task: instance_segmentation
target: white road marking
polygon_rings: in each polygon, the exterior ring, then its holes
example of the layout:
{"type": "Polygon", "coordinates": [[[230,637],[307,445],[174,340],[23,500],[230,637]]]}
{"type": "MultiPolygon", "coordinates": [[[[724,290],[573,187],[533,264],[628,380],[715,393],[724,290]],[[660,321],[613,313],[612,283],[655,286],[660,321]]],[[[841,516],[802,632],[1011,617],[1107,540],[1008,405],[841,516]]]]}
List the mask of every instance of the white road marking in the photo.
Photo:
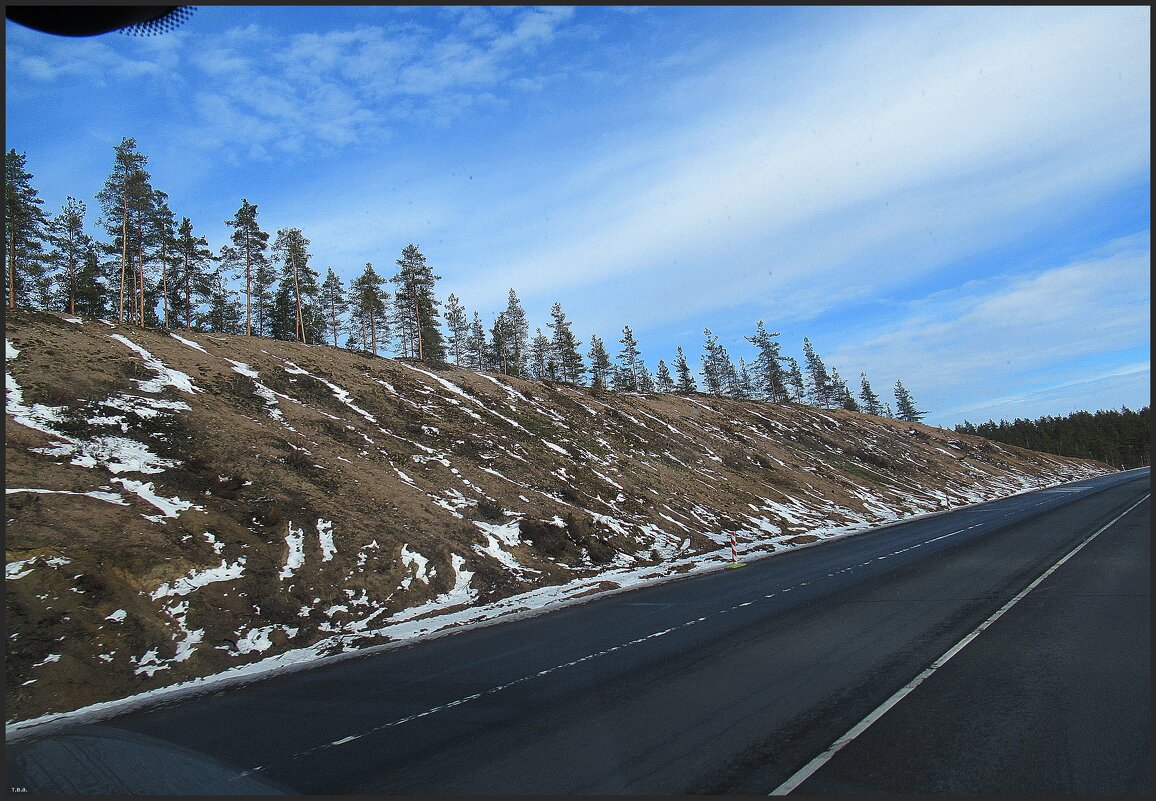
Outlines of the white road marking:
{"type": "Polygon", "coordinates": [[[1101,533],[1109,528],[1150,497],[1150,492],[1111,521],[1089,536],[1037,578],[1029,585],[929,666],[815,758],[772,791],[769,795],[787,795],[831,759],[837,752],[856,738],[937,670],[941,667],[1018,602],[1101,533]]]}

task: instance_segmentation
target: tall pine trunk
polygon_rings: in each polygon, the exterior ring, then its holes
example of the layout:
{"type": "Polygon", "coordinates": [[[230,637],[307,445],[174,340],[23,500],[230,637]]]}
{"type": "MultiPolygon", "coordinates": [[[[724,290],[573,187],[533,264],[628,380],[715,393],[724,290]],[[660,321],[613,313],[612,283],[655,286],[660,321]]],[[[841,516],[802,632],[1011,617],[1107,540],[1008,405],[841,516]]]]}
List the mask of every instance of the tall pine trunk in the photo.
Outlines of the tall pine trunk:
{"type": "Polygon", "coordinates": [[[299,341],[306,343],[304,328],[302,309],[297,266],[295,258],[291,256],[294,274],[294,282],[296,306],[296,316],[297,334],[299,341]]]}
{"type": "Polygon", "coordinates": [[[189,257],[187,253],[184,258],[184,280],[186,299],[186,331],[191,331],[191,282],[189,272],[189,257]]]}
{"type": "Polygon", "coordinates": [[[126,187],[123,202],[122,225],[122,258],[120,288],[119,311],[119,322],[124,323],[124,300],[127,264],[127,216],[128,206],[127,189],[126,187]]]}
{"type": "Polygon", "coordinates": [[[167,242],[162,242],[162,249],[161,253],[162,265],[162,293],[163,303],[164,325],[165,331],[170,329],[167,298],[167,242]]]}
{"type": "Polygon", "coordinates": [[[414,298],[416,327],[417,357],[419,361],[424,361],[423,353],[420,309],[420,305],[418,291],[416,286],[412,286],[412,290],[414,298]]]}
{"type": "Polygon", "coordinates": [[[246,232],[245,252],[246,264],[245,268],[246,282],[246,332],[247,336],[251,336],[251,267],[251,247],[248,241],[248,235],[246,232]]]}
{"type": "Polygon", "coordinates": [[[76,245],[74,231],[70,228],[68,232],[69,272],[68,278],[69,284],[68,290],[69,292],[69,314],[75,314],[76,278],[76,245]]]}
{"type": "Polygon", "coordinates": [[[16,260],[15,239],[9,231],[9,246],[8,250],[9,272],[9,309],[16,309],[16,271],[15,266],[16,260]]]}
{"type": "Polygon", "coordinates": [[[139,278],[139,323],[143,328],[146,324],[145,313],[145,272],[143,248],[143,230],[138,226],[138,256],[139,278]]]}

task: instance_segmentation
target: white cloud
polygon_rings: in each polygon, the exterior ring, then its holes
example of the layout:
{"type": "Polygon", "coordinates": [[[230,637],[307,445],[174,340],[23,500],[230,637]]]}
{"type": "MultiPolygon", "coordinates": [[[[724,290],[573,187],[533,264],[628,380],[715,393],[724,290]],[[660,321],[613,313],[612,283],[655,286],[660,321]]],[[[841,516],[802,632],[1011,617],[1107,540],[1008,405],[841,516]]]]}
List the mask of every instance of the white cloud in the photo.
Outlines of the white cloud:
{"type": "Polygon", "coordinates": [[[934,409],[936,418],[949,423],[951,416],[1015,405],[1031,409],[1063,387],[1084,386],[1138,376],[1136,355],[1150,348],[1150,245],[1147,233],[1108,244],[1098,253],[1072,263],[1033,273],[1007,275],[971,282],[912,302],[903,318],[888,318],[884,329],[855,339],[844,335],[841,344],[829,353],[819,352],[829,364],[865,370],[873,381],[901,379],[925,408],[934,409]],[[960,404],[958,398],[990,399],[960,404]]]}
{"type": "Polygon", "coordinates": [[[868,292],[887,291],[1015,239],[1052,219],[1071,217],[1090,201],[1148,173],[1147,28],[1136,23],[1143,10],[1043,9],[1010,12],[934,9],[901,26],[893,15],[852,31],[814,54],[772,49],[744,54],[681,86],[677,97],[657,98],[649,116],[661,120],[661,128],[642,125],[599,132],[600,147],[552,161],[549,173],[530,163],[508,165],[523,176],[529,205],[499,204],[482,209],[496,233],[512,218],[537,236],[482,262],[462,289],[464,297],[494,298],[511,285],[550,296],[616,287],[607,314],[649,315],[654,324],[763,297],[772,313],[801,321],[868,292]],[[685,288],[685,305],[654,303],[671,284],[685,288]]]}

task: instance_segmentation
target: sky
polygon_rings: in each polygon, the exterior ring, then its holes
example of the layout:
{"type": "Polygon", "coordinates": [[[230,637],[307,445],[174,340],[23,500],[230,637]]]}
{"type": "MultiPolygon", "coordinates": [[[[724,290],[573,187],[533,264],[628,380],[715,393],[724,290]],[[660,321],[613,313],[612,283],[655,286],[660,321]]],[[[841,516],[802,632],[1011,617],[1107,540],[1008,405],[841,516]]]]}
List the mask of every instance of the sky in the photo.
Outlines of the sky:
{"type": "Polygon", "coordinates": [[[311,266],[323,276],[331,266],[347,285],[369,263],[390,276],[405,245],[417,244],[439,277],[438,299],[454,294],[489,327],[514,288],[535,329],[547,332],[551,304],[559,302],[585,346],[596,333],[615,356],[628,325],[651,371],[681,348],[697,368],[708,327],[735,360],[755,358],[749,341],[759,319],[801,365],[804,336],[857,394],[861,372],[894,409],[893,383],[900,380],[933,426],[1150,405],[1150,9],[1146,7],[846,7],[200,6],[176,31],[156,36],[59,37],[6,22],[6,147],[25,154],[32,182],[52,215],[70,195],[88,204],[88,231],[104,240],[96,197],[112,168],[115,145],[135,137],[155,186],[217,251],[243,198],[257,205],[264,231],[298,227],[310,241],[311,266]]]}

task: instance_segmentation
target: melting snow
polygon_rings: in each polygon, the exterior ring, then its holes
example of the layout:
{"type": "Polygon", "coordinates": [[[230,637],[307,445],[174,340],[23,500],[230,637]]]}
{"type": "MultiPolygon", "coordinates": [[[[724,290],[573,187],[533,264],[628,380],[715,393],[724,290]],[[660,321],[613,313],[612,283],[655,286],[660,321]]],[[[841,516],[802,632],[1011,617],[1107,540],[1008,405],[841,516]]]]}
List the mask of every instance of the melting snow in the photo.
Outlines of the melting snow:
{"type": "Polygon", "coordinates": [[[120,494],[112,492],[94,491],[82,492],[59,490],[42,489],[22,488],[6,488],[6,494],[10,494],[23,492],[47,494],[60,494],[90,497],[110,503],[121,505],[129,505],[120,494]]]}
{"type": "Polygon", "coordinates": [[[486,555],[500,562],[503,566],[519,575],[525,572],[540,573],[540,571],[527,567],[519,563],[510,552],[501,546],[513,547],[520,543],[519,521],[515,520],[502,524],[492,524],[474,520],[474,524],[487,536],[487,546],[474,545],[473,550],[479,554],[486,555]]]}
{"type": "Polygon", "coordinates": [[[289,373],[305,375],[327,386],[338,400],[371,423],[377,424],[376,419],[371,414],[357,406],[351,400],[348,391],[325,379],[311,374],[296,365],[290,361],[286,360],[284,370],[289,373]]]}
{"type": "Polygon", "coordinates": [[[279,578],[283,580],[292,576],[296,570],[304,564],[304,529],[294,530],[290,521],[286,540],[288,551],[286,562],[279,574],[279,578]]]}
{"type": "MultiPolygon", "coordinates": [[[[162,518],[176,518],[184,511],[191,508],[202,512],[203,507],[196,505],[189,501],[185,501],[176,496],[165,498],[158,495],[154,492],[152,482],[141,482],[125,478],[118,477],[111,479],[115,482],[121,483],[127,490],[134,493],[158,509],[162,512],[162,518]]],[[[154,516],[148,519],[159,519],[154,516]]]]}
{"type": "Polygon", "coordinates": [[[290,638],[296,636],[299,628],[280,625],[269,625],[249,629],[245,634],[237,639],[235,652],[243,654],[255,651],[262,652],[272,647],[271,634],[279,628],[290,638]]]}
{"type": "Polygon", "coordinates": [[[426,572],[428,563],[428,559],[416,551],[410,551],[407,544],[403,544],[401,554],[401,558],[403,563],[407,569],[412,568],[414,572],[413,576],[407,576],[403,578],[400,586],[404,589],[408,589],[412,581],[416,579],[428,584],[429,578],[426,572]]]}
{"type": "MultiPolygon", "coordinates": [[[[100,401],[100,406],[131,412],[144,419],[153,419],[165,412],[182,411],[192,409],[188,404],[182,401],[169,401],[157,398],[150,398],[123,394],[100,401]]],[[[105,418],[93,418],[88,421],[93,424],[100,422],[105,418]]],[[[121,426],[127,431],[127,426],[121,426]]]]}
{"type": "Polygon", "coordinates": [[[317,527],[322,555],[322,561],[331,561],[336,551],[333,538],[332,521],[318,519],[317,523],[317,527]]]}
{"type": "Polygon", "coordinates": [[[394,616],[389,620],[408,620],[425,615],[433,611],[461,605],[473,603],[478,597],[477,591],[469,586],[474,572],[464,569],[464,558],[456,554],[451,554],[451,567],[455,575],[455,583],[452,589],[432,600],[418,606],[411,607],[394,616]]]}
{"type": "Polygon", "coordinates": [[[191,378],[181,371],[169,368],[147,350],[120,334],[108,335],[113,339],[123,343],[142,356],[147,367],[157,373],[157,377],[147,381],[134,379],[142,391],[154,393],[159,393],[164,386],[172,386],[181,391],[191,394],[199,391],[193,384],[191,378]]]}
{"type": "Polygon", "coordinates": [[[234,371],[244,376],[257,379],[260,375],[246,363],[227,358],[225,359],[231,364],[234,371]]]}
{"type": "Polygon", "coordinates": [[[6,580],[16,580],[22,578],[32,572],[33,567],[25,567],[35,561],[35,557],[30,559],[22,560],[6,563],[6,580]]]}
{"type": "Polygon", "coordinates": [[[177,579],[171,585],[167,582],[161,585],[149,597],[155,601],[165,597],[186,595],[210,583],[229,581],[240,577],[244,571],[245,557],[241,556],[234,564],[228,566],[223,558],[220,566],[201,571],[191,570],[187,576],[177,579]]]}
{"type": "Polygon", "coordinates": [[[206,354],[208,352],[199,344],[176,334],[177,333],[170,332],[170,336],[187,346],[206,354]]]}
{"type": "Polygon", "coordinates": [[[542,439],[541,442],[547,447],[565,456],[570,457],[570,453],[562,447],[548,440],[542,439]]]}

